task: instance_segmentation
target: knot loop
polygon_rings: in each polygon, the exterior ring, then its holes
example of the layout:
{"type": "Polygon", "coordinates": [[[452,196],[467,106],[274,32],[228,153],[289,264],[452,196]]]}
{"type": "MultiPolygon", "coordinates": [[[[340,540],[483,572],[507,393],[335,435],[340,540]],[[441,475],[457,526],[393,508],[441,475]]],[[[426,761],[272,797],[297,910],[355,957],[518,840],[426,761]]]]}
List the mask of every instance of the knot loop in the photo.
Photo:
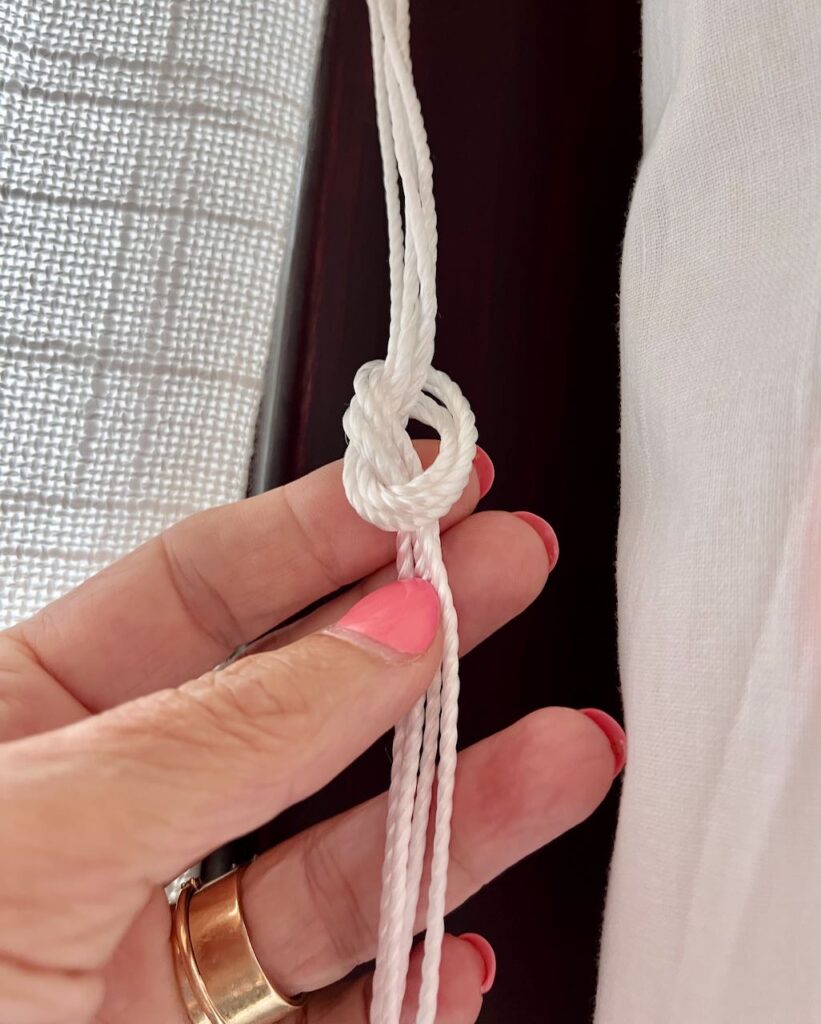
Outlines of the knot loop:
{"type": "Polygon", "coordinates": [[[457,384],[441,371],[429,366],[420,391],[410,395],[388,371],[384,360],[365,363],[357,373],[354,382],[354,396],[342,421],[349,443],[344,459],[343,482],[348,499],[363,519],[386,531],[415,532],[435,523],[450,511],[467,485],[476,449],[477,433],[472,409],[457,384]],[[440,449],[433,463],[424,472],[406,429],[411,418],[433,428],[440,437],[440,449]]]}

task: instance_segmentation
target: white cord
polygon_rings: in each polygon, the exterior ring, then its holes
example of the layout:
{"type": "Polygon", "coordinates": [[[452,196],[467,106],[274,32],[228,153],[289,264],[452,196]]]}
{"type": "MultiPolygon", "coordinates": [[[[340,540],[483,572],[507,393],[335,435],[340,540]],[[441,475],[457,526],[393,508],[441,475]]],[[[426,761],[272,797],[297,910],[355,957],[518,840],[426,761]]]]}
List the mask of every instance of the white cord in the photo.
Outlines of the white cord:
{"type": "Polygon", "coordinates": [[[456,758],[458,699],[458,624],[441,550],[438,522],[456,502],[469,480],[477,436],[471,408],[454,381],[432,367],[435,331],[437,234],[430,153],[411,68],[408,0],[368,0],[377,116],[388,221],[391,313],[386,359],[365,363],[354,378],[354,396],[342,422],[349,440],[342,477],[349,501],[364,519],[397,535],[397,567],[400,578],[416,575],[429,580],[439,594],[444,638],[442,665],[427,693],[395,729],[376,961],[370,1024],[399,1024],[426,852],[434,781],[437,793],[432,835],[431,869],[425,923],[426,935],[416,1024],[434,1024],[437,1003],[456,758]],[[433,427],[441,439],[437,459],[424,472],[406,429],[410,418],[433,427]]]}

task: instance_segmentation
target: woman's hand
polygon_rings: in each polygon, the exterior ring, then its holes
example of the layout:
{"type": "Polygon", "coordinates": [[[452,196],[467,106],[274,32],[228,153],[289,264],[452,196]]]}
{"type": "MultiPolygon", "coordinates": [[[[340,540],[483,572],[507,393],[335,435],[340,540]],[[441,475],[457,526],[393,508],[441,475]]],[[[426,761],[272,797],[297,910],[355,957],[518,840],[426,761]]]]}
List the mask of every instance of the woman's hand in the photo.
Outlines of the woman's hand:
{"type": "MultiPolygon", "coordinates": [[[[177,991],[169,943],[170,917],[162,886],[217,846],[258,826],[318,789],[394,724],[427,688],[440,658],[438,606],[433,589],[421,582],[390,585],[393,538],[361,522],[344,499],[338,463],[261,497],[194,515],[0,638],[0,1018],[6,1024],[185,1024],[187,1018],[177,991]],[[356,579],[364,582],[272,636],[267,649],[214,671],[233,649],[356,579]]],[[[315,827],[257,859],[244,875],[243,911],[259,960],[284,992],[314,992],[296,1018],[309,1023],[366,1024],[369,976],[343,981],[352,968],[373,958],[385,816],[384,796],[315,827]]],[[[449,904],[453,908],[508,866],[587,816],[605,795],[614,774],[614,756],[605,733],[582,713],[549,708],[462,753],[455,794],[449,904]]],[[[552,558],[532,522],[504,513],[470,514],[481,492],[477,472],[445,524],[444,547],[460,621],[462,650],[467,651],[528,605],[545,584],[552,558]]],[[[480,1012],[485,967],[475,943],[446,936],[443,952],[439,1024],[471,1024],[480,1012]]],[[[422,443],[423,460],[430,461],[436,447],[422,443]]]]}

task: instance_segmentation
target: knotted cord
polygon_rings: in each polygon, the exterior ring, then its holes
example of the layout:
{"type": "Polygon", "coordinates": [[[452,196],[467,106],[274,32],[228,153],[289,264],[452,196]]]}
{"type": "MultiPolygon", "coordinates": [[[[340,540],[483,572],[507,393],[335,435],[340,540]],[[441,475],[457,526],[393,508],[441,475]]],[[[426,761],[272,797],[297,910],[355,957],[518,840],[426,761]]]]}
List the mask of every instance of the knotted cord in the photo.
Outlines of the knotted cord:
{"type": "Polygon", "coordinates": [[[397,535],[397,567],[400,578],[418,576],[430,581],[439,595],[444,639],[442,663],[427,693],[397,726],[394,737],[371,1024],[399,1024],[420,895],[434,783],[436,787],[430,877],[425,918],[426,935],[416,1024],[434,1024],[442,946],[456,752],[459,685],[457,618],[442,556],[438,522],[458,500],[469,479],[477,436],[473,413],[457,384],[432,366],[435,336],[437,231],[430,152],[411,68],[409,0],[368,0],[378,129],[388,221],[391,312],[386,359],[365,363],[355,376],[353,398],[342,422],[349,442],[344,461],[343,482],[350,503],[365,520],[397,535]],[[406,429],[410,418],[432,427],[440,437],[439,455],[424,472],[406,429]]]}

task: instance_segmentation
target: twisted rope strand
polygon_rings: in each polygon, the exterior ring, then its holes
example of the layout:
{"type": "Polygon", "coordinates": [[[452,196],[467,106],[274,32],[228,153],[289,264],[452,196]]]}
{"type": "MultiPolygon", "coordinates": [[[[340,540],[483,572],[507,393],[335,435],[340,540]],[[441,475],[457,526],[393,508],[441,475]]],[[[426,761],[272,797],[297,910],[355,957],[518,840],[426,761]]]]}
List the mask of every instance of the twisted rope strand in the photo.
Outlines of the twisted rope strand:
{"type": "Polygon", "coordinates": [[[355,376],[353,398],[342,422],[349,442],[344,461],[343,482],[350,503],[365,520],[397,535],[397,570],[400,578],[417,575],[433,584],[440,599],[444,640],[442,663],[427,693],[396,727],[388,805],[376,960],[370,1024],[398,1024],[405,991],[408,965],[420,903],[426,903],[426,933],[417,1024],[434,1024],[442,945],[456,751],[459,684],[457,619],[442,553],[438,522],[458,500],[467,483],[475,453],[476,431],[472,410],[455,382],[432,366],[435,339],[437,234],[432,165],[411,66],[409,0],[368,0],[376,107],[388,225],[391,314],[386,358],[364,364],[355,376]],[[411,418],[432,427],[440,437],[439,454],[424,472],[406,429],[411,418]],[[431,873],[426,898],[419,895],[430,832],[432,836],[431,873]],[[438,790],[431,824],[434,781],[438,790]]]}

